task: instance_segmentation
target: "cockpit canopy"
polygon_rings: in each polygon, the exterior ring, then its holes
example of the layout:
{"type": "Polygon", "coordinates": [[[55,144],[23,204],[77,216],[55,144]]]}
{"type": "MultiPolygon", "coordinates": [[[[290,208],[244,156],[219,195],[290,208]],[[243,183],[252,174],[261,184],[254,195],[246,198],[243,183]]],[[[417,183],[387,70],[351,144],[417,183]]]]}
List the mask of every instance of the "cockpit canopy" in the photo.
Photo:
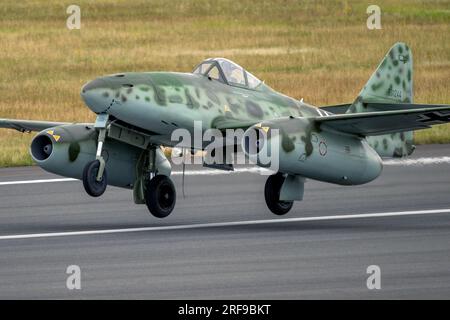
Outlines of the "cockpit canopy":
{"type": "Polygon", "coordinates": [[[223,58],[211,58],[205,60],[196,67],[193,72],[195,74],[200,74],[230,85],[255,89],[261,84],[260,80],[237,64],[227,59],[223,58]]]}

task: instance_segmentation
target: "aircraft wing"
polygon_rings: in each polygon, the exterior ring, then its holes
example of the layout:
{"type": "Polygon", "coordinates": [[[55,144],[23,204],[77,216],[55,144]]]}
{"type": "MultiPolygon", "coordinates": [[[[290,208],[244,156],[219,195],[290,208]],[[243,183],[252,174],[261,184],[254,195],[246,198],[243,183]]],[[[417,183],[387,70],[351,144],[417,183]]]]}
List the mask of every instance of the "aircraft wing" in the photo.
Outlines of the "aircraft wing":
{"type": "Polygon", "coordinates": [[[28,120],[6,119],[0,119],[0,128],[5,128],[18,130],[18,131],[22,132],[41,131],[45,129],[62,125],[70,123],[60,122],[38,121],[28,120]]]}
{"type": "Polygon", "coordinates": [[[392,133],[396,132],[416,130],[429,128],[433,125],[446,123],[450,122],[450,105],[424,105],[402,104],[400,110],[368,112],[347,114],[341,114],[315,118],[314,120],[322,128],[330,128],[342,132],[364,136],[369,135],[379,135],[392,133]]]}

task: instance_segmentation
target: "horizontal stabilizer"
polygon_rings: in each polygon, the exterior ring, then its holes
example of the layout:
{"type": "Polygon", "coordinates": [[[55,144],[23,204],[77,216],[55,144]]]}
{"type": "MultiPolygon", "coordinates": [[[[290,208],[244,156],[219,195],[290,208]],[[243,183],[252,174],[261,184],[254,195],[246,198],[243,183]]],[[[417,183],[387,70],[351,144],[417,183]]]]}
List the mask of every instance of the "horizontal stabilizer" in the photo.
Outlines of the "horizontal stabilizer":
{"type": "MultiPolygon", "coordinates": [[[[431,125],[441,124],[450,122],[450,105],[426,105],[402,104],[402,109],[393,111],[378,111],[335,115],[315,118],[315,122],[320,125],[322,129],[329,128],[346,133],[364,136],[370,136],[430,128],[431,125]]],[[[386,108],[389,106],[397,107],[399,104],[386,104],[386,108]]]]}
{"type": "Polygon", "coordinates": [[[352,104],[338,104],[340,105],[336,105],[324,106],[320,107],[320,109],[335,114],[342,114],[346,113],[346,112],[351,105],[352,104]]]}
{"type": "Polygon", "coordinates": [[[383,111],[392,111],[409,110],[426,109],[442,107],[446,107],[449,105],[435,104],[423,104],[403,103],[365,103],[364,106],[371,111],[376,111],[374,112],[383,111]]]}

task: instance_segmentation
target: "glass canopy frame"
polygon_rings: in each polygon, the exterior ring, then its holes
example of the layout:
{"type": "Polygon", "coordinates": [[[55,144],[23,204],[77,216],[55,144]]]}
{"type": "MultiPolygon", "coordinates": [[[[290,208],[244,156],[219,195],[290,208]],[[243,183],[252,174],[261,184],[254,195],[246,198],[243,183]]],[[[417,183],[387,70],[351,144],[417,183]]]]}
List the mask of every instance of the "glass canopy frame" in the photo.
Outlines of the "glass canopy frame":
{"type": "Polygon", "coordinates": [[[211,58],[203,61],[194,69],[193,74],[200,74],[208,77],[208,78],[216,80],[228,85],[240,87],[250,89],[255,89],[263,82],[257,78],[253,75],[240,66],[230,60],[223,58],[211,58]]]}

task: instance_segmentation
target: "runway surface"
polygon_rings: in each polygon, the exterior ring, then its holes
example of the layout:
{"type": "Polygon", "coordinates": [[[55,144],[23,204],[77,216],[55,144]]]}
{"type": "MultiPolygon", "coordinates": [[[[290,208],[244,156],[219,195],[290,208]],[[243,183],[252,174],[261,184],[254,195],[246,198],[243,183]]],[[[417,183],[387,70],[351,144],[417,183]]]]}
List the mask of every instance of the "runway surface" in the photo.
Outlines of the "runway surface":
{"type": "Polygon", "coordinates": [[[420,147],[409,161],[387,161],[382,176],[370,184],[354,187],[345,187],[310,181],[306,184],[304,201],[296,203],[288,216],[276,217],[265,208],[263,192],[266,177],[244,169],[238,173],[214,175],[200,173],[198,167],[188,169],[191,173],[186,176],[186,200],[181,197],[181,175],[174,175],[178,193],[176,210],[167,219],[159,220],[149,215],[145,206],[133,205],[131,191],[110,187],[102,198],[94,199],[86,195],[80,181],[47,181],[60,178],[35,167],[0,169],[0,299],[95,298],[156,299],[336,299],[427,298],[450,299],[450,145],[420,147]],[[77,264],[81,269],[81,290],[67,290],[66,285],[66,267],[77,264]],[[366,285],[368,265],[378,265],[381,270],[381,290],[369,290],[366,285]]]}

